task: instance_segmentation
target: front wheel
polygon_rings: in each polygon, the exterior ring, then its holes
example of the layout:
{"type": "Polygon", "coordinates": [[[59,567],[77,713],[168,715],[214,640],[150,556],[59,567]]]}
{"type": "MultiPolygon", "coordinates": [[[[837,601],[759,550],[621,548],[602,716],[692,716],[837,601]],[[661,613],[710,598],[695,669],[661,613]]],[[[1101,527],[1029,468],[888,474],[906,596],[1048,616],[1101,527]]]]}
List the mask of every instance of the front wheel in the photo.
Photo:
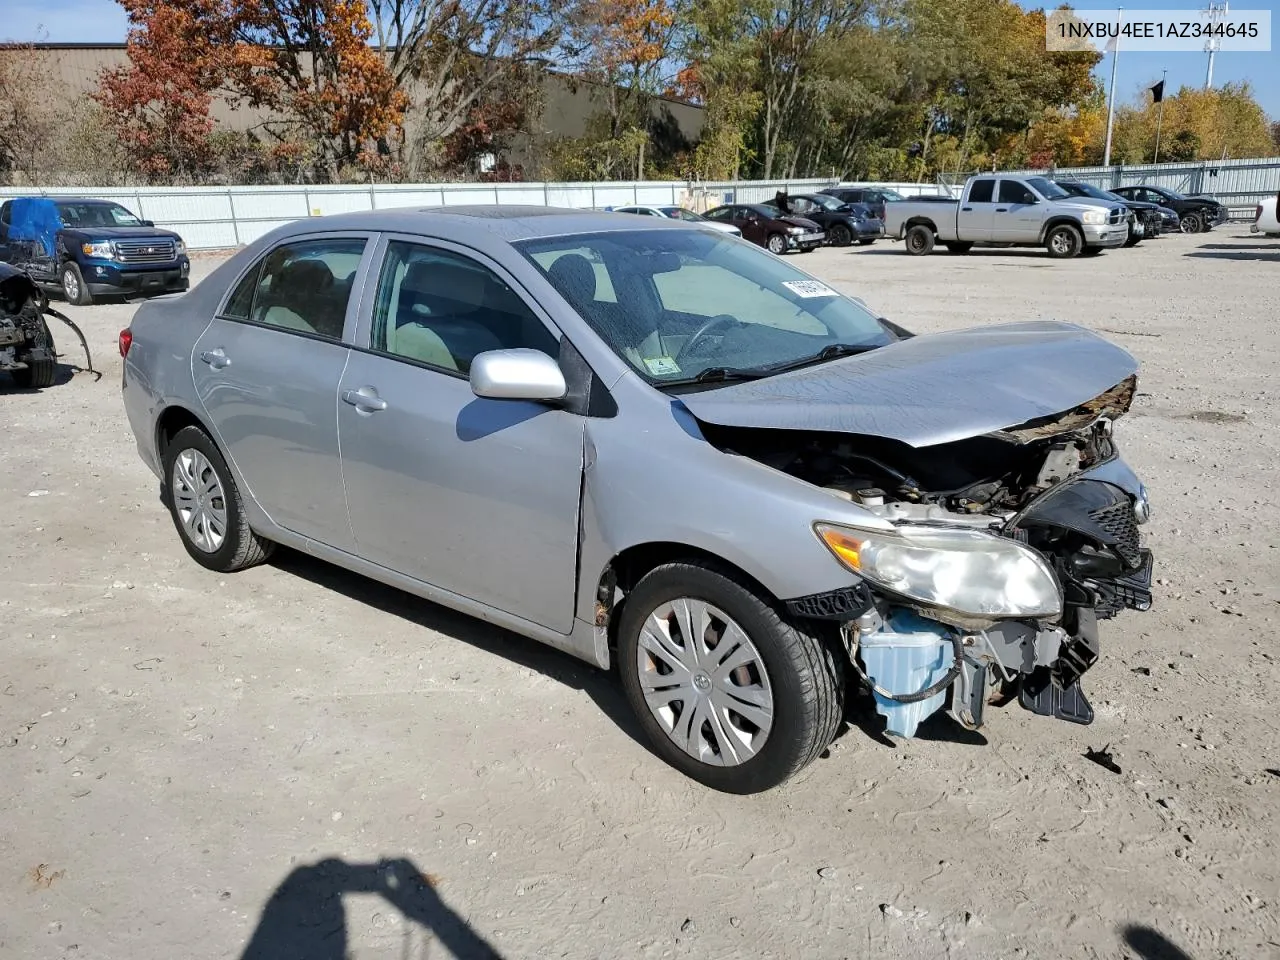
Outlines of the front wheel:
{"type": "Polygon", "coordinates": [[[259,537],[250,528],[240,493],[223,457],[211,439],[199,426],[189,426],[179,431],[166,448],[164,460],[168,504],[174,524],[189,555],[204,567],[221,572],[235,572],[262,562],[273,552],[274,544],[259,537]]]}
{"type": "Polygon", "coordinates": [[[39,329],[32,347],[44,355],[39,359],[34,359],[29,352],[20,357],[28,365],[22,369],[13,370],[11,376],[18,387],[26,389],[39,389],[53,386],[56,378],[56,369],[55,350],[52,335],[45,320],[41,318],[39,322],[39,329]]]}
{"type": "Polygon", "coordinates": [[[73,262],[67,262],[63,266],[60,276],[61,287],[64,297],[69,304],[78,306],[91,305],[92,297],[88,289],[78,265],[73,262]]]}
{"type": "Polygon", "coordinates": [[[912,255],[924,255],[929,253],[933,248],[935,241],[934,231],[928,226],[923,224],[916,224],[907,230],[904,241],[906,251],[912,255]]]}
{"type": "Polygon", "coordinates": [[[788,621],[774,603],[732,572],[699,562],[665,564],[646,575],[625,600],[620,616],[618,662],[625,693],[656,754],[688,776],[716,790],[740,794],[759,793],[785,781],[816,758],[829,745],[843,716],[844,690],[841,662],[825,642],[802,624],[788,621]]]}
{"type": "Polygon", "coordinates": [[[1083,236],[1077,228],[1068,224],[1061,224],[1051,229],[1046,238],[1046,247],[1050,256],[1054,258],[1065,259],[1076,257],[1084,247],[1083,236]]]}
{"type": "Polygon", "coordinates": [[[766,244],[767,249],[772,253],[779,256],[784,254],[787,246],[785,238],[780,234],[775,233],[770,235],[767,239],[766,244]]]}
{"type": "Polygon", "coordinates": [[[1201,232],[1205,229],[1203,221],[1197,213],[1189,213],[1180,217],[1179,226],[1182,233],[1189,234],[1193,234],[1201,232]]]}
{"type": "Polygon", "coordinates": [[[850,245],[853,239],[851,229],[845,224],[837,223],[832,226],[828,234],[829,243],[834,246],[846,246],[850,245]]]}

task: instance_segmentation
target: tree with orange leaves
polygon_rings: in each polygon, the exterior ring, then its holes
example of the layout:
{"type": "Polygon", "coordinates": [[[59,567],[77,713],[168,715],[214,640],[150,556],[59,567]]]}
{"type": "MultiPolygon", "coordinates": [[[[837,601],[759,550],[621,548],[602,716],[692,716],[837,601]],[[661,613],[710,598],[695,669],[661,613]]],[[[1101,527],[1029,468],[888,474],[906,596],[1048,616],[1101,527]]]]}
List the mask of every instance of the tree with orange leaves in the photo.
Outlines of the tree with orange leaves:
{"type": "Polygon", "coordinates": [[[196,170],[208,163],[208,140],[212,127],[209,111],[214,95],[273,112],[261,125],[285,150],[296,150],[299,142],[313,144],[316,161],[332,178],[344,167],[389,153],[388,141],[400,125],[408,102],[370,42],[372,29],[363,0],[120,0],[130,18],[129,66],[103,74],[98,100],[125,121],[126,137],[151,175],[196,170]]]}

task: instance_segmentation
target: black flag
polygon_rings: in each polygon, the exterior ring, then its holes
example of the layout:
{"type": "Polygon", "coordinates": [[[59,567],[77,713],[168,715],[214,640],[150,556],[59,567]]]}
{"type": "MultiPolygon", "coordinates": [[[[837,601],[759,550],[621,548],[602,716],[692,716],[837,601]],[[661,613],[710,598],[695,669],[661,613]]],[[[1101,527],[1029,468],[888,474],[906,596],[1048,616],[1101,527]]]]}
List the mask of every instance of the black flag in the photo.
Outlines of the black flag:
{"type": "Polygon", "coordinates": [[[1163,79],[1150,88],[1149,88],[1153,96],[1153,103],[1160,103],[1162,100],[1165,81],[1163,79]]]}

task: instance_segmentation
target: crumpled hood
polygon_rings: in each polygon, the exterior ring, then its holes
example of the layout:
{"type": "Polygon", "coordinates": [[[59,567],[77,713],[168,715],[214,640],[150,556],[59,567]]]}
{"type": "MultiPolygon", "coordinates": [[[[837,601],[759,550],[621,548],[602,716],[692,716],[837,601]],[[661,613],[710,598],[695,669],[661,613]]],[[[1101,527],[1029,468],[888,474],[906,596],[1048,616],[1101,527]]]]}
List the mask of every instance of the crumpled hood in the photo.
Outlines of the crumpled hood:
{"type": "Polygon", "coordinates": [[[787,224],[803,228],[809,231],[819,232],[823,229],[820,224],[812,220],[793,214],[787,214],[774,218],[787,224]]]}
{"type": "Polygon", "coordinates": [[[841,432],[896,439],[917,448],[978,436],[1068,411],[1113,387],[1137,371],[1137,362],[1128,352],[1078,325],[1055,321],[1027,321],[912,337],[871,351],[758,380],[680,395],[679,399],[698,420],[724,426],[841,432]]]}

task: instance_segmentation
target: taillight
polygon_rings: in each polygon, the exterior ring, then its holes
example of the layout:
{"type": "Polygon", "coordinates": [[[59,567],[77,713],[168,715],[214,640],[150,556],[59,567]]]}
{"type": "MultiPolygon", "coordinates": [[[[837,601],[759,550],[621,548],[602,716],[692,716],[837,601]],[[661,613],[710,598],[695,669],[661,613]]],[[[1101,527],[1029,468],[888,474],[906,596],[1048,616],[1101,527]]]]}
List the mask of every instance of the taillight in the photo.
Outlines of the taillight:
{"type": "Polygon", "coordinates": [[[132,335],[130,330],[127,328],[120,331],[118,339],[118,345],[120,354],[122,358],[126,357],[132,344],[132,335]]]}

